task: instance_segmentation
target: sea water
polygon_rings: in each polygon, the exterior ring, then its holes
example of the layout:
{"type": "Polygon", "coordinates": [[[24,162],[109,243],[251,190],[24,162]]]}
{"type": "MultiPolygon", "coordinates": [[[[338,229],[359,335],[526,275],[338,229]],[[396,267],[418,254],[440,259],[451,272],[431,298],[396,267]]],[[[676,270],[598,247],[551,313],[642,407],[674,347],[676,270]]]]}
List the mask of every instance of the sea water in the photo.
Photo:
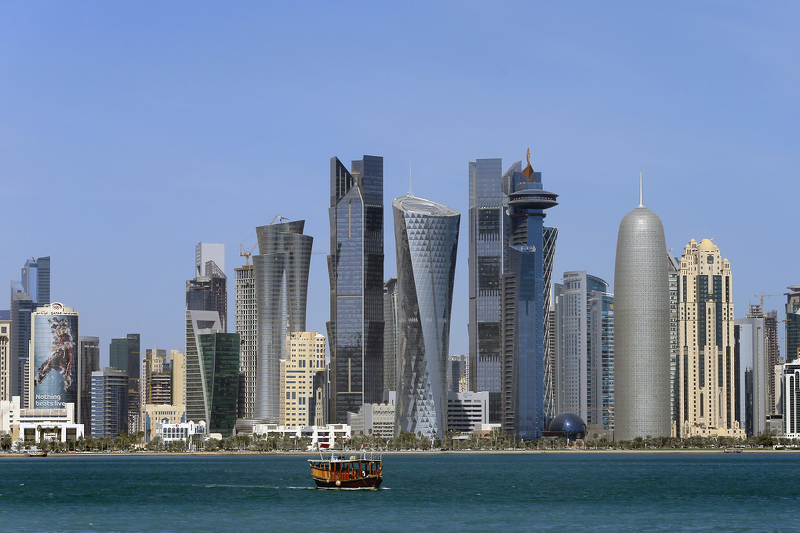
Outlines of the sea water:
{"type": "Polygon", "coordinates": [[[800,453],[679,453],[655,452],[641,453],[410,454],[384,454],[384,481],[380,490],[354,491],[314,489],[306,456],[295,455],[189,456],[168,454],[132,456],[50,456],[46,458],[0,458],[0,530],[26,532],[55,531],[304,531],[319,532],[434,531],[438,533],[502,531],[800,531],[800,453]]]}

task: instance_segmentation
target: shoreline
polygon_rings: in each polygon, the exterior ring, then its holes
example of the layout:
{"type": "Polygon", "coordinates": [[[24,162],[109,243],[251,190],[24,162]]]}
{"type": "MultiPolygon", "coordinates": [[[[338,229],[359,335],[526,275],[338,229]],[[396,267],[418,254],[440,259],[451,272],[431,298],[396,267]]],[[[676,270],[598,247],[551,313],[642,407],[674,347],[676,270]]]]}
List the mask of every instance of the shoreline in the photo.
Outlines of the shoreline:
{"type": "MultiPolygon", "coordinates": [[[[499,455],[554,454],[623,454],[708,453],[725,453],[723,448],[704,449],[698,448],[690,449],[646,449],[630,450],[608,449],[561,449],[539,450],[427,450],[384,451],[380,450],[371,452],[382,455],[480,455],[484,454],[499,455]]],[[[267,452],[247,451],[225,452],[165,452],[138,451],[134,452],[82,452],[50,453],[47,457],[137,457],[188,456],[316,456],[321,453],[317,451],[276,451],[267,452]]],[[[750,448],[743,448],[741,453],[789,453],[799,451],[791,449],[777,450],[769,448],[758,449],[750,448]]],[[[0,453],[0,458],[29,458],[24,452],[22,453],[0,453]]],[[[361,450],[336,450],[343,455],[360,454],[361,450]]]]}

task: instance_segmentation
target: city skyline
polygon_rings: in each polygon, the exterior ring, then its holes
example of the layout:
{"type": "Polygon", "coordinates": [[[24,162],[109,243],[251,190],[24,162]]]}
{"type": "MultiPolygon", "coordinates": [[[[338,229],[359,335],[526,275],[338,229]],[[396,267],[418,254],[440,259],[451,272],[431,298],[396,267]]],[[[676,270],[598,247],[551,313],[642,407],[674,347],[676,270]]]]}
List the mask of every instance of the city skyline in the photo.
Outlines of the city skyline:
{"type": "MultiPolygon", "coordinates": [[[[192,278],[191,249],[197,242],[225,242],[227,278],[243,263],[238,244],[255,245],[254,227],[267,224],[275,214],[307,222],[306,233],[316,239],[315,252],[328,252],[327,169],[335,154],[378,154],[384,157],[385,199],[413,192],[467,214],[469,207],[463,173],[476,158],[503,158],[509,166],[530,148],[532,164],[561,196],[548,224],[560,229],[554,272],[585,270],[611,281],[617,225],[635,199],[637,172],[644,171],[646,204],[661,217],[674,256],[691,236],[717,237],[738,269],[734,295],[737,319],[764,292],[766,312],[775,308],[783,319],[786,287],[797,283],[789,254],[767,263],[752,254],[753,243],[776,249],[780,228],[789,226],[796,191],[798,101],[795,96],[799,43],[792,26],[800,8],[790,3],[679,6],[581,3],[580,8],[522,3],[487,9],[481,5],[338,8],[324,6],[312,13],[296,7],[205,7],[188,14],[179,6],[43,6],[8,3],[0,6],[0,117],[0,154],[5,188],[0,207],[14,225],[5,235],[0,270],[15,281],[26,258],[52,256],[52,297],[81,311],[81,332],[100,339],[101,367],[108,364],[108,343],[132,330],[142,334],[142,348],[182,349],[184,340],[184,281],[192,278]],[[364,26],[374,46],[324,38],[332,24],[364,26]],[[363,81],[347,85],[334,81],[351,62],[365,66],[363,81]],[[59,232],[42,210],[59,210],[70,222],[59,232]],[[538,28],[536,40],[524,40],[506,25],[538,28]],[[706,190],[722,190],[725,202],[708,204],[706,190]],[[748,194],[751,181],[758,183],[759,195],[748,194]]],[[[454,290],[451,353],[468,353],[468,277],[465,215],[454,290]]],[[[329,282],[323,254],[312,256],[307,330],[325,332],[329,282]]],[[[393,242],[386,238],[384,280],[396,275],[393,242]]],[[[384,200],[384,227],[391,227],[388,203],[384,200]]]]}

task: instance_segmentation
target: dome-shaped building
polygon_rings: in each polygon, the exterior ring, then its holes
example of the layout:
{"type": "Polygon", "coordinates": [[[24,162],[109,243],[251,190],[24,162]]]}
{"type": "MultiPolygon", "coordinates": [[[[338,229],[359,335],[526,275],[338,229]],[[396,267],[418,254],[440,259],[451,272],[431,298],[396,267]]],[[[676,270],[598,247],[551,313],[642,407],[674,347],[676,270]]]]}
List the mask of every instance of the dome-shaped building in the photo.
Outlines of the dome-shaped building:
{"type": "Polygon", "coordinates": [[[586,433],[586,424],[577,414],[566,412],[568,413],[562,413],[551,420],[547,432],[554,436],[562,436],[572,440],[580,439],[584,437],[586,433]]]}

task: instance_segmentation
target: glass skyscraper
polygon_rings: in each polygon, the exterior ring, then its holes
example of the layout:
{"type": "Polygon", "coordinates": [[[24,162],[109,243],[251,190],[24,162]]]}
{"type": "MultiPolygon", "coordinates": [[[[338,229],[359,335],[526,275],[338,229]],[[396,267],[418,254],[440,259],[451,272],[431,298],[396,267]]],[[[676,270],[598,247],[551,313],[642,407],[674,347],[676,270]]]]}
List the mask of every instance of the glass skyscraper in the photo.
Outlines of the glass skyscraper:
{"type": "Polygon", "coordinates": [[[303,234],[304,220],[260,226],[256,228],[259,254],[252,256],[255,282],[258,330],[258,353],[255,401],[252,418],[269,423],[277,423],[279,419],[280,360],[284,358],[286,332],[305,331],[308,279],[313,237],[303,234]]]}
{"type": "Polygon", "coordinates": [[[199,352],[200,366],[205,403],[205,419],[209,433],[220,433],[224,438],[232,435],[236,420],[237,408],[239,364],[239,348],[240,336],[236,333],[213,332],[197,334],[197,344],[199,352]]]}
{"type": "Polygon", "coordinates": [[[544,211],[556,205],[557,195],[543,189],[541,172],[534,172],[529,162],[522,172],[514,171],[503,180],[503,191],[508,198],[505,246],[505,262],[501,279],[502,357],[502,419],[503,429],[508,432],[516,431],[520,438],[535,439],[541,436],[547,416],[552,416],[553,410],[548,348],[550,344],[546,342],[545,333],[549,331],[550,309],[550,290],[557,229],[543,226],[544,211]]]}
{"type": "Polygon", "coordinates": [[[489,419],[490,423],[500,423],[502,410],[501,396],[502,390],[501,377],[502,345],[501,324],[501,302],[502,298],[501,281],[505,266],[506,251],[507,219],[506,210],[508,198],[503,189],[503,184],[513,173],[522,169],[520,161],[513,164],[506,173],[502,175],[502,159],[478,159],[469,163],[469,335],[469,371],[467,387],[471,391],[488,391],[490,400],[489,419]]]}
{"type": "Polygon", "coordinates": [[[328,327],[331,373],[331,400],[330,415],[334,423],[347,423],[347,412],[357,412],[363,403],[381,403],[384,388],[383,353],[384,334],[383,283],[384,258],[383,207],[383,157],[364,156],[362,160],[352,162],[350,171],[335,157],[331,159],[330,174],[331,205],[329,210],[330,222],[330,250],[329,263],[331,287],[331,317],[328,327]]]}
{"type": "Polygon", "coordinates": [[[413,196],[404,196],[393,201],[397,263],[398,304],[399,326],[398,387],[395,411],[395,430],[416,434],[420,432],[428,438],[443,438],[447,431],[447,379],[446,368],[449,346],[450,321],[460,219],[460,214],[443,205],[413,196]]]}
{"type": "Polygon", "coordinates": [[[51,261],[50,256],[27,260],[21,270],[21,281],[11,281],[11,300],[10,305],[12,325],[10,347],[11,396],[21,396],[24,408],[29,395],[28,386],[28,380],[25,375],[28,365],[29,344],[31,339],[31,315],[39,306],[46,306],[50,304],[50,276],[51,261]]]}

